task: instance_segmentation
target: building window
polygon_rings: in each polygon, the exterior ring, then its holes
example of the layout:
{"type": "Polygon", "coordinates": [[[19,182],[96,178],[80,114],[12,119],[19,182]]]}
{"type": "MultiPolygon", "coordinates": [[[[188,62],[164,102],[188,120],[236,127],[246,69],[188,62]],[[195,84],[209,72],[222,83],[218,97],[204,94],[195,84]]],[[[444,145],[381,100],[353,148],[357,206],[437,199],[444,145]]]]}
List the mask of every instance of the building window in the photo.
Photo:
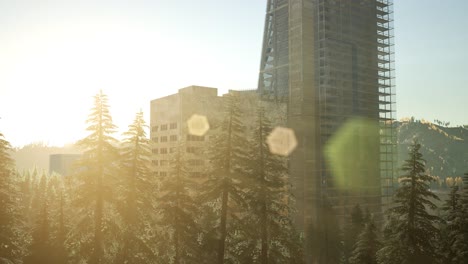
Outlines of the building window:
{"type": "Polygon", "coordinates": [[[188,164],[191,166],[202,166],[203,164],[203,160],[197,159],[190,159],[192,160],[188,160],[188,164]]]}
{"type": "Polygon", "coordinates": [[[158,150],[159,149],[155,148],[153,149],[152,150],[153,155],[154,154],[158,154],[158,150]]]}
{"type": "Polygon", "coordinates": [[[165,125],[161,125],[161,131],[163,131],[167,130],[167,124],[163,124],[165,125]]]}
{"type": "Polygon", "coordinates": [[[187,135],[187,141],[204,141],[204,136],[203,136],[187,135]]]}
{"type": "Polygon", "coordinates": [[[160,166],[168,166],[169,163],[168,160],[161,160],[160,162],[160,166]]]}
{"type": "Polygon", "coordinates": [[[160,150],[160,154],[167,154],[168,152],[167,153],[167,148],[161,148],[160,150]]]}
{"type": "Polygon", "coordinates": [[[170,141],[177,141],[177,135],[171,135],[170,137],[170,141]]]}
{"type": "Polygon", "coordinates": [[[159,175],[165,177],[163,176],[167,176],[167,172],[160,172],[159,175]]]}
{"type": "Polygon", "coordinates": [[[196,147],[187,147],[186,150],[187,153],[193,153],[195,154],[200,153],[200,148],[196,147]]]}
{"type": "Polygon", "coordinates": [[[161,136],[161,142],[167,142],[167,136],[161,136]]]}
{"type": "Polygon", "coordinates": [[[177,123],[171,123],[170,125],[170,129],[177,129],[177,123]]]}
{"type": "Polygon", "coordinates": [[[191,175],[191,177],[196,178],[202,178],[204,176],[202,172],[192,172],[191,175]]]}
{"type": "Polygon", "coordinates": [[[158,130],[158,126],[153,126],[151,130],[151,132],[157,132],[158,130]]]}
{"type": "Polygon", "coordinates": [[[154,137],[153,136],[152,141],[157,143],[158,141],[158,137],[154,137]]]}
{"type": "Polygon", "coordinates": [[[158,160],[152,160],[152,164],[155,166],[158,166],[158,160]]]}

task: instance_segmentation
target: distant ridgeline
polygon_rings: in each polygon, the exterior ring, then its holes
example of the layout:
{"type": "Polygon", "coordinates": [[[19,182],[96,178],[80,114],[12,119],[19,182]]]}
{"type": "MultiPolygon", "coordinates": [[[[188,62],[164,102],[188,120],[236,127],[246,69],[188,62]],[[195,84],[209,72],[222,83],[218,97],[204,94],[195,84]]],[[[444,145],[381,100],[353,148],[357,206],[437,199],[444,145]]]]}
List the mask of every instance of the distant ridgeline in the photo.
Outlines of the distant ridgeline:
{"type": "Polygon", "coordinates": [[[40,172],[43,170],[48,173],[49,169],[49,159],[50,155],[55,154],[81,154],[79,150],[75,146],[71,145],[67,145],[63,147],[48,146],[44,143],[33,143],[20,148],[13,148],[14,152],[10,156],[15,160],[16,166],[19,172],[26,170],[31,170],[35,168],[40,172]]]}
{"type": "MultiPolygon", "coordinates": [[[[431,176],[439,176],[441,182],[434,184],[445,187],[445,182],[447,177],[455,178],[460,177],[468,170],[468,127],[446,127],[450,124],[435,120],[436,124],[423,120],[416,120],[412,117],[395,122],[398,136],[398,168],[400,168],[406,158],[407,160],[408,147],[415,136],[422,146],[421,150],[424,158],[426,159],[429,172],[431,176]]],[[[17,166],[20,171],[24,169],[31,169],[36,166],[41,169],[48,171],[49,161],[49,155],[61,153],[78,154],[81,152],[72,146],[67,146],[62,148],[45,146],[44,144],[31,144],[22,148],[16,149],[12,156],[15,160],[17,166]]]]}
{"type": "Polygon", "coordinates": [[[398,168],[400,168],[406,158],[407,160],[408,147],[415,137],[421,145],[421,151],[426,162],[426,167],[429,171],[429,174],[438,178],[439,182],[434,184],[435,186],[446,187],[447,178],[451,177],[450,181],[460,177],[468,171],[468,126],[460,127],[447,127],[451,123],[446,123],[436,120],[437,125],[429,121],[411,119],[403,119],[396,124],[398,139],[398,168]]]}

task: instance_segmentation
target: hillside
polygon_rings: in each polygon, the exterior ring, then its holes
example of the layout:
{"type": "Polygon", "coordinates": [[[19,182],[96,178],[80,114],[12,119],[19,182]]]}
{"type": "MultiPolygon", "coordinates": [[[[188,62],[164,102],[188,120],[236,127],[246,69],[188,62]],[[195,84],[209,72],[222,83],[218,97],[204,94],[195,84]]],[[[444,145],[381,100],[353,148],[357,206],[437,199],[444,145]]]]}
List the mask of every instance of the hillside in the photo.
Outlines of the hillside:
{"type": "Polygon", "coordinates": [[[461,127],[446,127],[422,120],[413,120],[415,119],[397,122],[398,140],[398,167],[400,168],[403,162],[407,157],[408,147],[412,142],[415,137],[422,146],[421,150],[424,158],[427,162],[427,168],[431,175],[438,176],[442,179],[446,177],[461,176],[468,171],[468,129],[461,127]]]}
{"type": "Polygon", "coordinates": [[[54,147],[48,146],[44,144],[30,144],[20,148],[16,148],[10,156],[15,160],[18,171],[28,170],[36,167],[40,171],[45,170],[47,173],[49,170],[49,155],[54,154],[80,154],[80,152],[77,148],[72,145],[67,145],[63,147],[54,147]]]}
{"type": "MultiPolygon", "coordinates": [[[[395,122],[398,136],[398,168],[400,168],[407,156],[407,148],[416,137],[422,146],[422,152],[427,162],[427,167],[431,175],[438,176],[443,179],[450,176],[459,176],[468,171],[468,129],[460,127],[447,127],[438,125],[422,120],[407,120],[395,122]]],[[[31,144],[15,150],[11,157],[16,161],[17,167],[19,171],[36,167],[48,171],[49,163],[49,155],[54,154],[77,154],[81,152],[71,145],[62,147],[52,147],[41,144],[31,144]]]]}

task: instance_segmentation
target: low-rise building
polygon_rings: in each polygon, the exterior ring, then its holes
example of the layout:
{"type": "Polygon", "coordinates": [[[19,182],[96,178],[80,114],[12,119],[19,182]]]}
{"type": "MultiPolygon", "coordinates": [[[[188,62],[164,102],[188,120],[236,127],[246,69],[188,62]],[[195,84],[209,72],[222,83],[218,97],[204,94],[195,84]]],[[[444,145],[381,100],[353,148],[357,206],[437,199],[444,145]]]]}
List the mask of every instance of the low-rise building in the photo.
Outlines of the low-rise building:
{"type": "Polygon", "coordinates": [[[214,88],[198,86],[190,86],[181,89],[175,94],[160,98],[151,101],[150,128],[151,126],[150,136],[153,143],[152,151],[153,155],[152,161],[155,175],[160,176],[166,176],[170,169],[170,164],[171,154],[175,152],[181,141],[185,142],[181,146],[184,148],[182,152],[189,171],[195,178],[203,177],[207,170],[208,158],[206,152],[210,139],[216,132],[223,118],[225,108],[226,98],[227,94],[234,94],[241,97],[241,107],[243,122],[246,129],[246,136],[250,133],[255,126],[256,111],[259,106],[262,106],[274,125],[284,125],[286,120],[286,108],[285,104],[279,103],[266,102],[259,99],[258,94],[255,90],[235,91],[231,90],[222,96],[218,96],[218,90],[214,88]],[[208,123],[210,128],[202,135],[196,135],[189,132],[189,127],[188,122],[194,115],[206,117],[208,123]]]}

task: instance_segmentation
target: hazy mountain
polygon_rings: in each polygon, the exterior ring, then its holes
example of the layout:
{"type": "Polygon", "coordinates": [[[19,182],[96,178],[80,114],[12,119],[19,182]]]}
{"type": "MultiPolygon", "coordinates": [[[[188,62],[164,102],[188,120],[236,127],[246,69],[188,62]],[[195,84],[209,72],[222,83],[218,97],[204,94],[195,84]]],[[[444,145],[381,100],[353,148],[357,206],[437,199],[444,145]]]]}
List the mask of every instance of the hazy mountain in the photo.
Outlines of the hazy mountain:
{"type": "MultiPolygon", "coordinates": [[[[438,176],[442,178],[450,176],[461,176],[468,171],[468,128],[458,127],[448,127],[441,122],[436,124],[423,120],[408,119],[395,122],[398,136],[398,167],[399,169],[407,157],[408,147],[412,142],[413,138],[417,138],[422,146],[421,150],[427,162],[427,167],[431,175],[438,176]]],[[[36,167],[48,171],[49,167],[49,155],[54,154],[80,154],[80,152],[74,145],[69,145],[62,147],[51,147],[41,143],[37,143],[24,146],[21,148],[16,148],[12,154],[12,158],[15,160],[19,171],[36,167]]]]}
{"type": "Polygon", "coordinates": [[[33,143],[20,148],[15,148],[11,156],[16,162],[16,166],[20,172],[24,170],[32,169],[35,167],[40,171],[45,170],[47,173],[49,170],[49,155],[54,154],[80,154],[81,152],[73,145],[66,145],[62,147],[52,147],[42,143],[33,143]]]}
{"type": "Polygon", "coordinates": [[[439,122],[436,124],[423,120],[415,120],[413,118],[397,122],[396,128],[398,133],[398,148],[399,152],[398,159],[398,167],[400,168],[403,163],[403,160],[407,159],[408,147],[411,143],[413,138],[417,138],[419,142],[422,146],[421,150],[423,157],[427,162],[427,168],[431,175],[440,177],[441,178],[459,176],[468,171],[468,127],[447,127],[448,123],[439,122]]]}

